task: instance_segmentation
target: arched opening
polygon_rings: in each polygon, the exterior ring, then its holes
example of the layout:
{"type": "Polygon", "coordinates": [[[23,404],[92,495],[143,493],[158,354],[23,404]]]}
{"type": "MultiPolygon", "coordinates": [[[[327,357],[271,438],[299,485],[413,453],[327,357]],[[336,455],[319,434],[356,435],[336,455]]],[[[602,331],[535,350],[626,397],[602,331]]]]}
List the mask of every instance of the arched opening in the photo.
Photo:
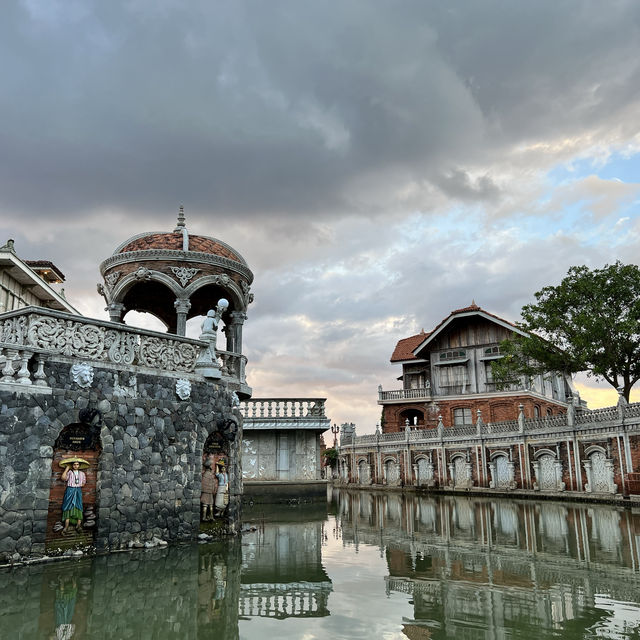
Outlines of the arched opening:
{"type": "Polygon", "coordinates": [[[177,313],[174,305],[176,297],[175,293],[167,286],[160,282],[152,280],[146,280],[135,283],[126,293],[121,301],[126,309],[132,311],[145,312],[153,315],[164,323],[167,333],[176,333],[177,323],[177,313]]]}
{"type": "Polygon", "coordinates": [[[213,521],[216,515],[221,515],[228,503],[229,491],[227,476],[226,496],[218,497],[220,487],[216,476],[218,463],[222,463],[227,474],[229,470],[229,449],[228,442],[219,431],[215,431],[209,435],[203,447],[202,462],[202,477],[200,503],[201,504],[200,517],[202,522],[213,521]]]}
{"type": "Polygon", "coordinates": [[[205,316],[209,310],[214,309],[221,298],[226,298],[229,302],[229,307],[222,320],[226,323],[227,314],[235,310],[234,300],[232,295],[219,285],[213,284],[209,284],[199,288],[192,293],[189,299],[191,306],[187,315],[188,319],[198,316],[205,316]]]}
{"type": "Polygon", "coordinates": [[[394,485],[399,483],[400,478],[399,467],[395,460],[391,459],[387,459],[384,464],[385,469],[386,483],[389,485],[394,485]]]}
{"type": "Polygon", "coordinates": [[[46,535],[45,539],[47,548],[85,546],[93,544],[97,527],[98,508],[96,496],[97,478],[101,448],[100,438],[99,415],[95,410],[82,410],[81,415],[82,422],[71,424],[62,429],[54,445],[46,535]],[[81,469],[87,481],[81,488],[82,504],[82,519],[79,527],[73,527],[63,536],[63,507],[64,497],[68,482],[62,479],[64,468],[59,465],[62,460],[78,457],[89,463],[87,468],[81,469]]]}
{"type": "Polygon", "coordinates": [[[400,423],[402,427],[406,426],[408,421],[409,426],[414,427],[423,427],[425,423],[424,417],[424,413],[419,410],[412,408],[401,411],[400,416],[400,423]]]}
{"type": "Polygon", "coordinates": [[[135,327],[164,333],[167,329],[167,327],[161,319],[148,312],[132,310],[126,313],[123,318],[127,325],[135,327]]]}

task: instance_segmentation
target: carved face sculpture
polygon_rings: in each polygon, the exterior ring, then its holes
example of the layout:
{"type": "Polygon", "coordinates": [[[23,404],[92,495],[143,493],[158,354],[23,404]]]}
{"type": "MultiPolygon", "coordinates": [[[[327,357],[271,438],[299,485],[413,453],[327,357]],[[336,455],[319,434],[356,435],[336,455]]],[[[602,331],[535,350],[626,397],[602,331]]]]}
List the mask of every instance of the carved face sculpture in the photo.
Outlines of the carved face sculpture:
{"type": "Polygon", "coordinates": [[[176,381],[176,393],[180,399],[185,400],[190,397],[191,391],[191,384],[188,380],[184,379],[180,379],[176,381]]]}
{"type": "Polygon", "coordinates": [[[89,387],[91,385],[94,376],[93,367],[87,363],[82,363],[78,364],[74,364],[71,369],[71,374],[74,381],[79,386],[83,388],[89,387]]]}

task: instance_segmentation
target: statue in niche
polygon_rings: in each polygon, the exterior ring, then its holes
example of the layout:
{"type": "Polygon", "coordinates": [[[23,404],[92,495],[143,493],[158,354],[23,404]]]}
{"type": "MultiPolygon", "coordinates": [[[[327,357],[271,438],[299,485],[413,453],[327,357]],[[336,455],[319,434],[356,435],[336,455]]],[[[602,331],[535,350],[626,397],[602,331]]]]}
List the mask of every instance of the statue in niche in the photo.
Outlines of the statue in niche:
{"type": "Polygon", "coordinates": [[[59,464],[64,468],[62,479],[67,484],[64,495],[62,506],[62,521],[65,523],[62,532],[63,537],[69,535],[69,525],[75,526],[77,532],[82,533],[83,508],[82,493],[82,488],[86,483],[86,475],[80,468],[88,468],[89,464],[86,460],[76,457],[63,459],[59,464]]]}
{"type": "Polygon", "coordinates": [[[223,516],[222,515],[228,503],[229,499],[228,488],[229,490],[228,475],[226,472],[224,460],[219,460],[216,465],[217,472],[216,475],[217,485],[215,501],[215,517],[223,516]]]}
{"type": "Polygon", "coordinates": [[[202,475],[201,498],[200,496],[201,510],[201,521],[213,521],[213,513],[214,495],[216,488],[216,476],[212,468],[212,460],[207,458],[203,464],[204,470],[202,475]]]}

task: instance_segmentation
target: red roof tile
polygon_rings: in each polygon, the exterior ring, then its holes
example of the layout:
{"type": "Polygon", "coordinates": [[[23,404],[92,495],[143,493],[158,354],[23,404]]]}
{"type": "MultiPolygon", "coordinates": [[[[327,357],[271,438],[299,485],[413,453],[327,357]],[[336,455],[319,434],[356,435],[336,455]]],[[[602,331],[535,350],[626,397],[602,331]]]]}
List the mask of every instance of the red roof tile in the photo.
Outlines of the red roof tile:
{"type": "MultiPolygon", "coordinates": [[[[145,235],[133,240],[120,249],[119,253],[157,249],[164,249],[181,251],[183,246],[183,238],[181,233],[161,233],[145,235]]],[[[211,238],[195,235],[189,235],[189,250],[192,251],[212,254],[231,259],[237,262],[244,262],[239,256],[228,247],[211,238]]]]}
{"type": "Polygon", "coordinates": [[[423,329],[421,333],[399,340],[391,357],[391,362],[393,362],[416,359],[412,352],[424,340],[428,337],[429,333],[425,333],[423,329]]]}

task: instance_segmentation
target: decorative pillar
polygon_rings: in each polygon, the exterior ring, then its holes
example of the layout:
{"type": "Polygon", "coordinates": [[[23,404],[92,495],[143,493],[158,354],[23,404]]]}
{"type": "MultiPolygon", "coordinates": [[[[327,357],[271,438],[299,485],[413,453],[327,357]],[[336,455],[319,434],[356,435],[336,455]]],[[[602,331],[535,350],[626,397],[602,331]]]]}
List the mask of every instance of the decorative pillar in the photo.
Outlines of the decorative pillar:
{"type": "Polygon", "coordinates": [[[176,310],[177,314],[176,331],[176,335],[182,336],[186,336],[186,330],[187,314],[191,307],[191,302],[187,299],[176,299],[174,306],[176,310]]]}
{"type": "Polygon", "coordinates": [[[109,314],[110,321],[113,322],[123,323],[122,316],[124,315],[125,307],[123,303],[110,302],[105,309],[109,314]]]}
{"type": "Polygon", "coordinates": [[[591,460],[586,459],[583,463],[585,469],[586,477],[585,491],[590,493],[593,492],[592,473],[592,464],[591,460]]]}
{"type": "Polygon", "coordinates": [[[492,489],[497,487],[497,475],[496,464],[495,459],[494,461],[490,461],[488,465],[491,476],[491,479],[489,483],[489,488],[493,488],[492,489]]]}
{"type": "Polygon", "coordinates": [[[229,314],[230,319],[226,328],[227,341],[226,350],[233,353],[242,354],[242,329],[244,322],[247,318],[247,315],[241,311],[234,311],[229,314]]]}
{"type": "Polygon", "coordinates": [[[535,479],[534,486],[534,490],[540,490],[540,463],[537,459],[531,463],[533,464],[532,465],[534,470],[535,479]]]}

